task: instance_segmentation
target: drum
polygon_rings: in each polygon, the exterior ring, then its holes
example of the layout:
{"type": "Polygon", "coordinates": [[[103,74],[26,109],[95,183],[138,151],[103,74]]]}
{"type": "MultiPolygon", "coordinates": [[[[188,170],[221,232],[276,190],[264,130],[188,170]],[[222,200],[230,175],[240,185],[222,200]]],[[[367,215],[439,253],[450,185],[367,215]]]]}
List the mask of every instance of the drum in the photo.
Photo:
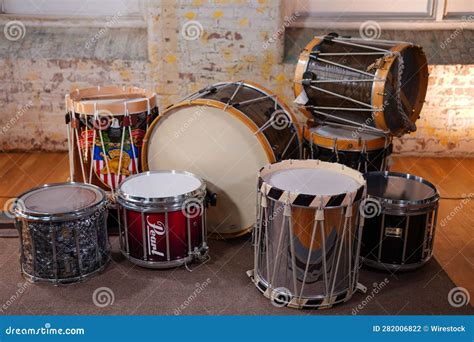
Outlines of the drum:
{"type": "Polygon", "coordinates": [[[358,205],[365,194],[365,181],[362,174],[341,164],[322,162],[318,160],[290,160],[266,166],[260,170],[258,183],[259,189],[259,211],[257,219],[256,239],[254,255],[254,270],[249,273],[258,289],[268,298],[282,306],[298,308],[328,308],[335,304],[349,300],[358,287],[359,253],[362,223],[359,219],[358,205]]]}
{"type": "Polygon", "coordinates": [[[366,174],[368,199],[361,205],[361,213],[365,218],[364,232],[362,241],[361,254],[365,265],[379,269],[392,271],[401,270],[411,270],[422,266],[430,259],[433,253],[433,247],[437,217],[439,195],[434,185],[419,177],[408,174],[389,172],[371,172],[366,174]]]}
{"type": "Polygon", "coordinates": [[[156,94],[135,87],[123,88],[110,86],[79,89],[66,96],[66,117],[71,176],[71,180],[94,184],[113,193],[122,180],[128,176],[141,172],[140,155],[143,138],[151,122],[158,114],[156,94]]]}
{"type": "Polygon", "coordinates": [[[242,82],[216,84],[195,93],[167,110],[154,121],[146,135],[142,152],[144,168],[148,170],[171,169],[191,171],[204,179],[209,190],[217,194],[218,204],[208,210],[208,227],[213,236],[219,238],[235,237],[247,233],[253,226],[255,218],[255,171],[268,163],[290,158],[301,158],[300,131],[289,108],[273,94],[258,85],[242,82]]]}
{"type": "Polygon", "coordinates": [[[329,125],[312,126],[311,124],[307,124],[303,129],[304,143],[304,157],[308,158],[340,163],[362,172],[379,171],[386,171],[388,167],[389,156],[391,155],[392,149],[391,137],[370,132],[371,131],[360,131],[343,126],[329,125]]]}
{"type": "Polygon", "coordinates": [[[156,171],[143,173],[129,177],[120,186],[117,193],[117,199],[120,215],[120,244],[122,253],[132,262],[142,267],[155,268],[169,268],[189,263],[196,259],[201,259],[205,257],[208,248],[206,242],[205,204],[206,186],[202,180],[189,172],[171,171],[156,171]]]}
{"type": "Polygon", "coordinates": [[[296,102],[304,106],[303,112],[310,118],[314,116],[324,120],[370,128],[397,136],[416,130],[415,123],[419,116],[425,98],[428,80],[427,59],[421,47],[406,42],[340,37],[335,33],[321,37],[316,37],[309,43],[301,54],[296,68],[294,89],[296,102]]]}
{"type": "Polygon", "coordinates": [[[107,214],[106,196],[104,191],[97,187],[92,185],[77,183],[56,183],[35,188],[19,196],[15,204],[16,225],[19,231],[20,243],[20,258],[21,270],[26,279],[33,281],[39,281],[50,282],[55,284],[81,281],[104,269],[109,259],[109,246],[106,226],[107,214]]]}

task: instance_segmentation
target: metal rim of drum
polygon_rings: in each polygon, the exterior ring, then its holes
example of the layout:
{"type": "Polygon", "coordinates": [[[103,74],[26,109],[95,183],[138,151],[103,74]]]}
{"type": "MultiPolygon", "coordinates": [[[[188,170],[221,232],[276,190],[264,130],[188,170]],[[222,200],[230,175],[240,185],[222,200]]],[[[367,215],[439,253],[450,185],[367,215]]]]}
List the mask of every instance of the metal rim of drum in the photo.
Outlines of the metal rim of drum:
{"type": "Polygon", "coordinates": [[[206,192],[206,184],[200,177],[188,171],[166,170],[160,170],[158,171],[148,171],[130,176],[128,177],[122,182],[117,191],[117,200],[119,204],[128,209],[146,212],[167,212],[181,208],[182,204],[188,199],[193,198],[197,198],[201,201],[204,197],[206,192]],[[201,183],[197,189],[187,193],[174,196],[159,198],[149,198],[137,196],[132,196],[125,193],[122,189],[123,186],[126,182],[144,175],[149,175],[152,174],[179,174],[193,177],[201,183]]]}
{"type": "Polygon", "coordinates": [[[361,151],[363,146],[363,142],[365,142],[368,151],[373,151],[384,148],[391,143],[389,142],[386,137],[379,137],[368,140],[358,139],[341,139],[323,136],[319,134],[315,131],[310,130],[315,126],[311,124],[307,124],[303,129],[303,137],[307,143],[312,144],[326,148],[331,149],[336,146],[339,151],[361,151]]]}
{"type": "Polygon", "coordinates": [[[100,116],[111,114],[115,116],[125,115],[125,107],[130,115],[145,112],[158,106],[156,95],[157,94],[144,89],[136,87],[127,87],[107,86],[105,87],[94,87],[77,89],[66,96],[66,111],[87,115],[95,115],[97,111],[100,116]],[[102,100],[115,100],[117,101],[106,103],[98,103],[94,106],[93,100],[99,102],[102,100]],[[92,103],[83,103],[89,101],[92,103]]]}
{"type": "Polygon", "coordinates": [[[352,289],[347,289],[347,290],[338,292],[333,294],[334,301],[329,304],[324,303],[328,298],[328,296],[322,295],[307,297],[304,298],[305,304],[300,304],[292,303],[292,300],[299,297],[295,295],[288,296],[290,294],[279,291],[277,287],[273,289],[268,285],[268,281],[258,274],[252,274],[253,281],[259,291],[268,299],[272,300],[271,296],[273,293],[267,296],[267,290],[271,289],[284,297],[291,297],[285,300],[282,306],[286,306],[291,308],[302,309],[323,309],[330,308],[338,304],[348,301],[353,295],[349,296],[349,293],[352,293],[356,291],[357,285],[352,289]]]}
{"type": "Polygon", "coordinates": [[[372,175],[379,175],[385,178],[392,177],[396,177],[408,180],[412,180],[427,186],[433,190],[434,190],[434,194],[430,197],[422,200],[395,200],[372,195],[367,192],[367,197],[376,199],[382,205],[382,209],[387,211],[387,214],[392,214],[397,215],[397,213],[401,215],[408,214],[418,214],[427,211],[432,208],[436,208],[440,197],[435,185],[423,178],[415,175],[404,173],[388,171],[375,171],[364,174],[365,177],[372,175]]]}
{"type": "Polygon", "coordinates": [[[53,222],[60,221],[67,221],[74,220],[93,213],[102,206],[107,207],[107,197],[105,191],[95,185],[86,183],[74,182],[63,182],[59,183],[51,183],[33,188],[23,193],[17,197],[19,200],[31,192],[43,189],[47,189],[59,186],[70,185],[74,185],[85,188],[89,188],[96,191],[101,195],[102,199],[97,202],[80,209],[64,213],[57,213],[53,214],[49,213],[38,213],[28,212],[25,207],[25,210],[22,210],[19,205],[15,207],[15,215],[20,218],[35,221],[49,221],[53,222]]]}
{"type": "MultiPolygon", "coordinates": [[[[296,99],[305,89],[301,83],[303,77],[303,73],[307,70],[310,54],[316,46],[320,45],[324,41],[324,37],[314,37],[305,47],[299,56],[295,70],[293,91],[296,99]]],[[[414,105],[412,113],[407,114],[411,122],[415,123],[418,118],[426,96],[428,79],[427,60],[425,54],[420,54],[417,58],[422,58],[422,64],[425,66],[422,71],[422,77],[420,77],[420,83],[424,81],[424,86],[421,84],[417,87],[420,91],[414,105]]],[[[373,82],[371,97],[371,102],[377,106],[383,106],[384,96],[385,83],[381,82],[373,82]]],[[[374,114],[376,127],[386,131],[388,130],[383,111],[374,112],[374,114]]],[[[396,59],[392,56],[385,62],[390,64],[385,68],[377,70],[374,76],[380,78],[386,78],[392,66],[396,59]]],[[[400,53],[409,47],[421,50],[421,46],[411,45],[407,43],[400,43],[390,48],[391,51],[400,53]]],[[[313,114],[303,106],[300,106],[300,110],[306,117],[310,119],[314,118],[313,114]]]]}
{"type": "Polygon", "coordinates": [[[304,160],[285,160],[275,164],[271,164],[261,168],[258,174],[258,189],[262,194],[271,200],[283,203],[288,199],[290,205],[294,207],[311,208],[321,208],[315,202],[325,203],[322,208],[340,208],[347,207],[347,203],[351,202],[354,203],[363,198],[365,192],[366,182],[363,176],[360,172],[342,164],[320,161],[322,160],[306,159],[304,160]],[[336,170],[353,179],[359,186],[353,191],[331,195],[324,195],[304,194],[287,191],[280,189],[265,182],[263,178],[267,173],[271,174],[272,166],[274,171],[276,169],[289,170],[293,168],[322,168],[336,170]],[[331,204],[336,201],[340,204],[331,204]],[[285,167],[289,165],[294,167],[285,167]]]}

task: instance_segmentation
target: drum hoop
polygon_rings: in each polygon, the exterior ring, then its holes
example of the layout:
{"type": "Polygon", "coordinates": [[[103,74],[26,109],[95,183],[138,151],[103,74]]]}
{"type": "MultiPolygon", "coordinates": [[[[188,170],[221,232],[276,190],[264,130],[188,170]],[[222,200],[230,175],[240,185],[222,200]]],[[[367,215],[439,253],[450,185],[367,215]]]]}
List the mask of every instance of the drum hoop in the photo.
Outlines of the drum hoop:
{"type": "Polygon", "coordinates": [[[204,99],[195,99],[197,100],[186,101],[178,103],[167,109],[152,122],[143,139],[141,155],[141,161],[144,172],[149,170],[148,161],[148,149],[150,136],[155,129],[157,124],[173,110],[184,107],[195,106],[206,106],[220,109],[229,113],[246,125],[255,135],[260,142],[261,146],[263,147],[269,163],[273,163],[276,162],[276,157],[269,142],[263,132],[259,132],[259,127],[242,112],[234,107],[225,108],[225,104],[216,100],[204,99]]]}
{"type": "MultiPolygon", "coordinates": [[[[314,47],[322,43],[323,39],[316,37],[314,37],[305,47],[301,53],[298,60],[295,71],[293,85],[294,95],[296,99],[304,90],[304,86],[300,83],[302,81],[304,73],[307,69],[309,61],[309,55],[314,47]]],[[[313,118],[312,112],[308,111],[305,106],[299,106],[300,112],[308,118],[313,118]]]]}
{"type": "Polygon", "coordinates": [[[312,131],[309,127],[308,129],[304,130],[304,137],[307,142],[312,143],[318,146],[327,148],[332,149],[335,144],[339,151],[362,151],[364,147],[364,143],[367,151],[372,151],[385,148],[387,139],[386,137],[375,137],[368,140],[364,139],[346,139],[334,138],[321,135],[316,131],[312,131]]]}
{"type": "Polygon", "coordinates": [[[133,87],[104,86],[106,87],[94,87],[77,89],[68,95],[66,101],[66,111],[92,116],[95,115],[94,103],[93,102],[85,104],[83,98],[89,96],[99,95],[99,93],[104,93],[104,95],[139,95],[143,97],[129,99],[125,98],[121,99],[119,98],[115,101],[111,103],[107,103],[97,104],[97,110],[100,112],[106,112],[106,115],[111,114],[115,116],[120,116],[125,115],[124,110],[124,103],[127,103],[128,114],[137,114],[147,112],[148,108],[152,109],[157,107],[156,93],[151,92],[145,89],[133,87]]]}
{"type": "Polygon", "coordinates": [[[371,195],[367,193],[368,197],[377,199],[382,205],[388,209],[394,209],[403,207],[418,206],[422,206],[420,209],[436,204],[439,200],[440,196],[435,185],[423,178],[412,174],[398,172],[386,171],[373,171],[365,174],[364,176],[369,175],[379,175],[385,178],[390,176],[395,177],[403,178],[409,180],[413,180],[422,184],[426,185],[435,191],[434,195],[425,199],[419,200],[398,200],[385,198],[371,195]]]}
{"type": "Polygon", "coordinates": [[[190,198],[197,198],[201,200],[204,198],[206,191],[206,183],[198,176],[188,171],[166,170],[160,170],[158,171],[149,171],[133,175],[126,178],[120,185],[117,191],[117,199],[124,207],[131,206],[129,209],[137,208],[136,209],[151,207],[149,208],[169,208],[170,205],[180,205],[190,198]],[[132,179],[137,178],[140,176],[154,174],[165,174],[163,173],[172,174],[179,174],[193,177],[201,183],[198,188],[187,193],[178,195],[158,198],[151,198],[129,195],[122,190],[124,184],[132,179]]]}
{"type": "Polygon", "coordinates": [[[278,163],[268,165],[261,168],[258,174],[258,189],[263,195],[273,200],[294,206],[302,207],[321,208],[331,208],[349,206],[365,197],[366,187],[366,181],[361,173],[342,164],[326,162],[318,160],[307,159],[309,160],[285,160],[278,163]],[[358,183],[358,188],[353,191],[332,195],[319,195],[299,193],[284,190],[266,183],[263,179],[264,176],[278,170],[293,169],[295,168],[322,168],[332,170],[337,170],[338,172],[350,177],[358,183]]]}
{"type": "Polygon", "coordinates": [[[102,198],[97,202],[86,207],[68,212],[51,214],[52,213],[43,213],[32,211],[28,211],[27,209],[15,208],[15,215],[19,218],[26,219],[32,221],[67,221],[79,219],[94,213],[102,207],[106,208],[107,202],[107,197],[105,191],[96,185],[86,183],[74,182],[61,182],[59,183],[52,183],[46,184],[36,187],[24,192],[16,198],[19,199],[33,191],[64,185],[77,185],[83,187],[88,187],[98,191],[102,198]]]}

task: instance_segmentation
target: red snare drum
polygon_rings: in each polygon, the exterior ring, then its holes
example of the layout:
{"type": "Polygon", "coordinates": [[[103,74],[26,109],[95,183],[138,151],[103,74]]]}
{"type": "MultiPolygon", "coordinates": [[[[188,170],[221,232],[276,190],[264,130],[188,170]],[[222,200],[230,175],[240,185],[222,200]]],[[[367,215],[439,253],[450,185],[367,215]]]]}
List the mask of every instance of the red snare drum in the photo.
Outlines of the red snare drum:
{"type": "Polygon", "coordinates": [[[196,259],[200,259],[207,254],[205,214],[205,205],[206,185],[201,179],[191,173],[178,171],[156,171],[138,174],[127,178],[120,186],[117,192],[117,199],[120,215],[120,243],[122,253],[132,262],[140,266],[152,268],[167,268],[189,263],[196,259]]]}

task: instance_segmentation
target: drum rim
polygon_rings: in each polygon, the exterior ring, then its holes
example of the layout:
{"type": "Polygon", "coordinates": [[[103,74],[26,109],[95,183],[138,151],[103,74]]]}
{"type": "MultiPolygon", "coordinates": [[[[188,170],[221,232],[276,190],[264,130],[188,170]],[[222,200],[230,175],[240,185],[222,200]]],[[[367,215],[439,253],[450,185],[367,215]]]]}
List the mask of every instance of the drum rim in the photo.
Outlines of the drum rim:
{"type": "Polygon", "coordinates": [[[202,178],[190,172],[186,171],[172,170],[165,170],[147,171],[130,176],[123,180],[120,184],[116,192],[118,201],[122,206],[126,207],[130,205],[137,209],[142,208],[151,207],[155,208],[166,207],[165,209],[171,209],[168,205],[182,205],[187,199],[194,198],[202,199],[206,193],[206,184],[202,178]],[[199,188],[183,194],[172,196],[157,198],[159,197],[153,198],[128,195],[123,191],[122,186],[129,180],[152,174],[165,174],[163,173],[172,174],[179,174],[193,177],[200,182],[199,188]]]}
{"type": "Polygon", "coordinates": [[[440,196],[438,191],[435,185],[427,180],[425,178],[408,173],[397,172],[391,171],[372,171],[364,174],[364,179],[368,176],[381,176],[385,178],[389,177],[393,177],[402,178],[408,180],[412,180],[420,183],[427,186],[433,190],[434,190],[434,194],[427,198],[420,200],[399,200],[384,198],[379,196],[375,196],[368,193],[368,186],[367,189],[367,197],[374,198],[381,202],[384,206],[385,205],[396,207],[400,207],[420,205],[428,205],[436,204],[439,200],[440,196]]]}
{"type": "Polygon", "coordinates": [[[374,151],[378,150],[383,149],[391,144],[391,139],[387,136],[381,136],[375,137],[369,140],[358,138],[360,139],[345,139],[333,138],[328,136],[324,136],[312,130],[313,129],[315,130],[324,126],[333,127],[329,124],[323,124],[315,126],[308,126],[308,123],[304,128],[303,132],[303,136],[306,142],[315,144],[314,145],[326,148],[332,148],[336,145],[339,151],[362,151],[362,142],[365,142],[365,144],[367,151],[374,151]]]}
{"type": "MultiPolygon", "coordinates": [[[[315,159],[295,160],[289,160],[281,161],[273,164],[269,164],[261,168],[258,173],[258,188],[260,193],[264,196],[275,201],[288,204],[295,207],[322,208],[336,208],[349,206],[364,198],[366,191],[366,181],[362,173],[343,164],[327,162],[315,159]],[[353,179],[359,185],[356,189],[342,193],[331,195],[320,195],[300,193],[284,190],[266,183],[263,178],[265,170],[269,170],[276,165],[281,165],[283,170],[285,165],[300,165],[305,168],[316,168],[313,166],[318,166],[317,168],[335,169],[340,167],[340,172],[353,179]]],[[[285,169],[295,169],[300,167],[288,167],[285,169]]]]}
{"type": "Polygon", "coordinates": [[[117,102],[97,105],[95,109],[99,112],[102,111],[102,115],[98,116],[106,116],[110,115],[117,116],[123,116],[127,114],[123,111],[126,103],[128,114],[133,115],[147,112],[149,107],[150,111],[157,107],[158,110],[157,96],[155,92],[152,92],[144,88],[134,87],[104,86],[97,86],[99,87],[76,88],[75,91],[70,93],[65,96],[66,107],[66,111],[93,117],[95,115],[93,103],[83,103],[83,96],[89,92],[93,92],[110,91],[110,95],[118,95],[133,94],[142,95],[143,97],[139,99],[117,99],[117,102]]]}
{"type": "Polygon", "coordinates": [[[57,187],[58,186],[68,185],[73,185],[92,189],[97,191],[102,198],[95,202],[83,208],[62,213],[54,213],[56,214],[33,211],[21,208],[21,206],[15,206],[14,210],[16,218],[20,218],[35,221],[66,221],[78,219],[86,216],[94,212],[103,206],[107,209],[107,196],[105,191],[99,187],[93,184],[78,182],[59,182],[57,183],[49,183],[38,186],[28,190],[17,196],[18,200],[30,193],[38,190],[57,187]]]}

